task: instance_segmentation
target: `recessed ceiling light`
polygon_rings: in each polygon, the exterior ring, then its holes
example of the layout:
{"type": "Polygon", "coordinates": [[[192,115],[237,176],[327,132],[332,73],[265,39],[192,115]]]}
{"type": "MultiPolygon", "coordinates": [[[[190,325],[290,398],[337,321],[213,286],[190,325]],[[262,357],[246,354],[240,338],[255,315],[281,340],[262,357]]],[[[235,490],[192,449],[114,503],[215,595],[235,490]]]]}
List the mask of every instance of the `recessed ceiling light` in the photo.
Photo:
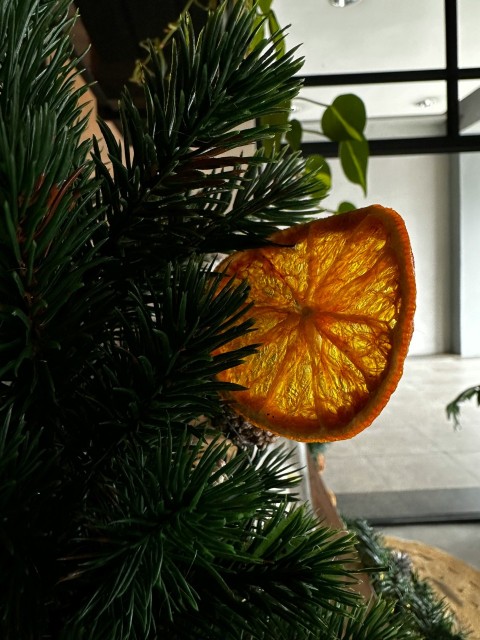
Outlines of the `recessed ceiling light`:
{"type": "Polygon", "coordinates": [[[329,0],[330,4],[335,7],[339,7],[342,8],[355,4],[356,4],[361,1],[359,0],[329,0]]]}
{"type": "Polygon", "coordinates": [[[415,103],[415,107],[416,106],[423,109],[428,109],[436,105],[438,101],[436,98],[430,97],[428,97],[415,103]]]}

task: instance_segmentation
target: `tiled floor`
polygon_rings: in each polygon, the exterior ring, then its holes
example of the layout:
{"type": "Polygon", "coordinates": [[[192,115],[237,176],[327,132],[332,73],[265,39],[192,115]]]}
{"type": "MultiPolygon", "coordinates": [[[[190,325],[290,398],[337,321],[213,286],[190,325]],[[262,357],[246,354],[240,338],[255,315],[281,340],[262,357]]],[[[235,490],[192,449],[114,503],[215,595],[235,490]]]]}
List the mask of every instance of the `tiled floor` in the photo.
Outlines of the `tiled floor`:
{"type": "MultiPolygon", "coordinates": [[[[462,428],[456,431],[446,417],[445,405],[466,388],[480,383],[480,358],[470,359],[447,355],[430,357],[411,357],[407,359],[403,378],[387,406],[372,426],[351,440],[334,443],[328,446],[326,453],[326,469],[323,476],[325,484],[338,495],[345,493],[367,494],[373,492],[442,489],[480,488],[480,411],[475,402],[464,403],[461,416],[462,428]]],[[[388,533],[402,537],[421,540],[439,547],[480,568],[480,522],[465,524],[441,524],[388,528],[388,533]]]]}

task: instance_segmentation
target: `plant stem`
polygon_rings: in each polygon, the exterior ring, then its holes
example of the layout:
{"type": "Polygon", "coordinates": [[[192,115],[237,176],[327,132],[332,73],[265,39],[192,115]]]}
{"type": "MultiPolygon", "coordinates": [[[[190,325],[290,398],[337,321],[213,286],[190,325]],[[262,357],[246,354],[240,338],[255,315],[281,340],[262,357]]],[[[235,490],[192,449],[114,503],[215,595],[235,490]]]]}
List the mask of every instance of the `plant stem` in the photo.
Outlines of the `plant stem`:
{"type": "Polygon", "coordinates": [[[167,45],[169,41],[177,30],[184,16],[189,10],[193,4],[197,4],[196,0],[187,0],[187,2],[176,21],[168,24],[168,31],[163,39],[160,43],[159,47],[162,49],[167,45]]]}
{"type": "Polygon", "coordinates": [[[328,108],[330,105],[321,102],[308,98],[302,96],[298,96],[294,99],[297,100],[307,102],[324,108],[328,108]]]}
{"type": "Polygon", "coordinates": [[[326,138],[325,134],[323,132],[311,129],[303,128],[302,126],[302,132],[314,134],[319,136],[322,137],[326,138]]]}

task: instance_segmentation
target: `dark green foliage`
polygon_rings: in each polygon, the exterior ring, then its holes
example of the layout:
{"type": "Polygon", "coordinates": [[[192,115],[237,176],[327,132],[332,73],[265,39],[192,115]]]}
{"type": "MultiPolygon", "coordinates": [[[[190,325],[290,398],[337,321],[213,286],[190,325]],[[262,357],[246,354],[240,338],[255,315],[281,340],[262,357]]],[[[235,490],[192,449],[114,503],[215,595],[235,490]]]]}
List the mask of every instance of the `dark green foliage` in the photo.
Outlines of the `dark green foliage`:
{"type": "Polygon", "coordinates": [[[181,621],[179,627],[168,631],[167,637],[177,640],[184,638],[224,638],[228,640],[303,640],[422,640],[421,636],[410,630],[404,623],[402,615],[394,612],[393,606],[379,598],[367,604],[358,603],[353,607],[338,604],[334,611],[317,608],[315,620],[305,619],[306,624],[286,625],[283,618],[270,614],[266,620],[257,620],[253,631],[232,618],[232,623],[223,633],[217,632],[213,621],[207,620],[204,625],[197,619],[193,621],[188,620],[188,626],[181,621]]]}
{"type": "Polygon", "coordinates": [[[226,24],[224,11],[213,13],[197,43],[188,21],[182,28],[173,44],[173,67],[166,78],[160,55],[152,49],[149,68],[145,72],[145,99],[147,116],[144,122],[127,93],[121,102],[120,113],[127,146],[123,150],[108,132],[104,130],[114,169],[112,178],[97,156],[97,173],[103,177],[102,194],[109,202],[108,217],[112,249],[130,274],[137,264],[145,269],[160,256],[165,259],[184,257],[193,252],[221,252],[260,244],[280,224],[288,224],[305,219],[317,203],[314,178],[302,172],[303,164],[299,156],[264,158],[260,153],[252,157],[229,156],[230,151],[274,135],[278,128],[254,124],[263,114],[277,111],[281,102],[295,95],[299,88],[299,81],[292,77],[302,64],[290,52],[278,60],[274,43],[263,40],[246,55],[254,38],[251,15],[242,11],[240,2],[226,24]],[[235,129],[247,123],[247,128],[235,129]]]}
{"type": "Polygon", "coordinates": [[[439,599],[428,582],[422,580],[412,568],[402,566],[395,557],[394,551],[386,547],[381,535],[377,533],[364,521],[348,522],[348,529],[356,533],[358,540],[357,547],[364,564],[372,569],[372,582],[375,589],[404,619],[406,628],[417,635],[421,640],[467,640],[469,633],[461,629],[445,602],[439,599]]]}
{"type": "Polygon", "coordinates": [[[141,292],[132,284],[121,308],[116,309],[116,326],[112,327],[110,336],[96,347],[96,359],[75,376],[70,389],[69,404],[66,410],[69,422],[83,441],[82,449],[91,448],[93,457],[126,438],[146,443],[152,438],[156,441],[159,430],[174,422],[189,422],[203,414],[213,415],[218,409],[218,391],[226,386],[214,379],[216,373],[241,361],[252,349],[229,352],[223,355],[212,355],[212,351],[251,327],[251,322],[242,322],[238,309],[245,301],[246,290],[244,286],[234,288],[229,283],[218,293],[218,287],[223,278],[220,274],[213,274],[210,267],[202,267],[197,260],[192,260],[182,267],[167,265],[156,289],[148,279],[144,281],[145,290],[141,292]]]}
{"type": "Polygon", "coordinates": [[[446,409],[447,417],[453,420],[455,427],[460,427],[460,419],[461,407],[460,405],[468,400],[476,399],[477,405],[480,405],[480,386],[477,385],[466,389],[447,405],[446,409]]]}
{"type": "MultiPolygon", "coordinates": [[[[200,439],[195,444],[184,430],[178,437],[165,437],[146,452],[136,447],[127,447],[112,463],[112,468],[104,476],[104,485],[111,488],[99,500],[97,495],[87,501],[87,519],[84,533],[77,541],[81,554],[73,576],[77,582],[79,573],[86,576],[85,589],[88,599],[80,611],[80,625],[93,630],[116,619],[121,626],[116,637],[145,637],[157,617],[171,619],[182,612],[198,609],[198,585],[213,579],[223,584],[221,574],[212,561],[232,558],[246,534],[243,525],[260,509],[268,510],[262,501],[266,492],[262,482],[248,463],[240,457],[225,463],[226,446],[215,441],[201,454],[204,445],[200,439]],[[235,474],[235,487],[231,486],[230,474],[235,474]]],[[[80,577],[80,594],[84,585],[80,577]]]]}
{"type": "Polygon", "coordinates": [[[336,637],[342,640],[369,640],[372,638],[382,638],[382,640],[420,640],[419,636],[414,632],[407,628],[402,615],[395,615],[394,607],[389,603],[382,600],[378,599],[369,604],[356,608],[352,613],[351,617],[344,621],[339,621],[337,616],[331,615],[329,620],[331,632],[337,633],[336,637]]]}
{"type": "MultiPolygon", "coordinates": [[[[0,60],[0,203],[2,209],[0,224],[0,349],[2,356],[0,371],[3,380],[13,381],[21,375],[34,386],[42,374],[31,363],[33,356],[56,350],[66,330],[65,323],[69,307],[80,289],[91,258],[87,242],[97,226],[96,215],[85,204],[84,189],[91,170],[86,162],[87,146],[78,143],[83,126],[76,103],[80,92],[72,90],[73,80],[67,78],[74,65],[67,59],[71,49],[62,34],[69,24],[64,15],[64,10],[57,2],[33,3],[3,3],[0,9],[0,30],[3,39],[0,60]],[[47,56],[52,56],[50,63],[45,65],[47,56]]],[[[90,182],[88,193],[90,198],[93,186],[90,182]]]]}
{"type": "Polygon", "coordinates": [[[272,469],[256,458],[250,461],[244,453],[227,461],[225,444],[215,440],[205,448],[203,442],[192,443],[188,432],[164,438],[146,452],[127,446],[102,481],[107,489],[99,502],[96,495],[86,502],[87,522],[68,563],[75,565],[71,577],[82,603],[77,622],[67,627],[69,634],[85,626],[100,639],[114,619],[117,624],[116,638],[168,637],[184,625],[185,637],[190,637],[189,626],[211,625],[212,637],[220,637],[226,621],[240,629],[265,610],[279,611],[290,623],[308,617],[314,623],[318,604],[328,605],[330,599],[350,603],[356,600],[348,589],[348,572],[342,564],[342,557],[351,549],[350,538],[337,539],[328,529],[318,529],[318,524],[301,509],[287,513],[288,495],[283,498],[284,506],[278,506],[279,492],[296,482],[283,476],[285,457],[281,449],[271,453],[272,469]],[[277,471],[273,470],[277,459],[281,463],[277,471]]]}

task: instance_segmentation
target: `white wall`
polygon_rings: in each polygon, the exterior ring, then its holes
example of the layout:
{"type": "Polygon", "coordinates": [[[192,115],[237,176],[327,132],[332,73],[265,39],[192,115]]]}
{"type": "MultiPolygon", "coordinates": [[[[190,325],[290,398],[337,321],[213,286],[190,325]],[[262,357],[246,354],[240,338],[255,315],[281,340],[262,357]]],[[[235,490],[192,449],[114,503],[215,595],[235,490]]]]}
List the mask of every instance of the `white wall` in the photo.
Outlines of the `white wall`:
{"type": "Polygon", "coordinates": [[[480,153],[476,152],[462,154],[451,160],[457,163],[459,180],[458,184],[457,217],[459,226],[457,239],[458,245],[458,262],[456,266],[459,282],[456,302],[458,309],[458,342],[457,349],[464,357],[480,357],[480,249],[479,245],[480,233],[480,153]]]}
{"type": "Polygon", "coordinates": [[[368,177],[368,196],[364,198],[360,187],[350,184],[343,176],[337,159],[330,160],[333,176],[332,195],[324,201],[326,207],[334,208],[342,200],[352,201],[358,207],[376,203],[395,209],[404,218],[410,235],[416,268],[417,290],[417,310],[415,320],[415,329],[410,349],[410,355],[427,355],[451,351],[450,336],[450,315],[449,282],[451,262],[450,253],[449,193],[449,161],[447,156],[426,155],[418,156],[374,157],[370,159],[368,177]]]}

